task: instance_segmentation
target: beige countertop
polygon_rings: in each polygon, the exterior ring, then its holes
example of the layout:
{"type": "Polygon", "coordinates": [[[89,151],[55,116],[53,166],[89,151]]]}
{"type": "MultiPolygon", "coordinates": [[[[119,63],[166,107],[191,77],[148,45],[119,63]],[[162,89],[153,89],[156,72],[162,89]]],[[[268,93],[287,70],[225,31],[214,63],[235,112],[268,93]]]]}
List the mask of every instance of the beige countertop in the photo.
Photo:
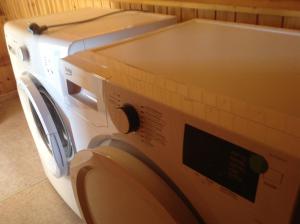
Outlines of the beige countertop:
{"type": "MultiPolygon", "coordinates": [[[[63,60],[77,66],[86,71],[108,80],[113,83],[184,112],[217,124],[228,121],[228,117],[232,116],[236,119],[241,119],[241,123],[251,121],[255,127],[253,131],[254,138],[261,140],[265,128],[271,128],[296,139],[295,147],[299,147],[300,141],[300,36],[300,32],[278,29],[203,20],[195,20],[148,34],[133,40],[129,40],[107,47],[79,53],[63,60]]],[[[228,129],[232,126],[228,124],[228,129]]]]}

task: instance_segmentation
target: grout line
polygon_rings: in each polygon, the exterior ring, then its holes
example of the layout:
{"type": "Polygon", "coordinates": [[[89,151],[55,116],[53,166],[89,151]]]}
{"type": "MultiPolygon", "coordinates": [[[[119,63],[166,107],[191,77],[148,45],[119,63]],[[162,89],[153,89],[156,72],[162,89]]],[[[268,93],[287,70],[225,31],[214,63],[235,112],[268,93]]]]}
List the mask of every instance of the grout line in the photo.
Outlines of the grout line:
{"type": "Polygon", "coordinates": [[[8,196],[1,200],[0,199],[0,204],[6,203],[4,202],[6,201],[13,197],[22,193],[25,191],[35,187],[36,186],[44,182],[48,181],[47,177],[43,177],[45,178],[29,186],[24,188],[24,189],[17,191],[11,195],[8,196]]]}

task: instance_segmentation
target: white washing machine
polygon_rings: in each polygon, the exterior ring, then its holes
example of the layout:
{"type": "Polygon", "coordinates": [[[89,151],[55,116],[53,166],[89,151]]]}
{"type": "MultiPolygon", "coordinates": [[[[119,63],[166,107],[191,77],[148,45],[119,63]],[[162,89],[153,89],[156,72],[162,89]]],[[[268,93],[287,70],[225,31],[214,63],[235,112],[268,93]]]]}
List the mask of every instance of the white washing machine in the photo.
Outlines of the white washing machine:
{"type": "Polygon", "coordinates": [[[300,223],[300,105],[300,66],[298,62],[300,57],[300,32],[214,21],[194,20],[112,46],[79,53],[65,59],[64,66],[66,70],[82,70],[82,74],[100,77],[105,80],[103,86],[103,96],[108,113],[119,132],[112,137],[111,145],[101,146],[89,151],[85,150],[78,153],[71,163],[71,175],[74,191],[83,216],[88,223],[163,223],[197,223],[203,221],[210,224],[271,224],[300,223]]]}
{"type": "MultiPolygon", "coordinates": [[[[124,11],[105,9],[86,9],[78,11],[20,20],[12,21],[5,24],[5,33],[9,52],[18,86],[18,90],[25,115],[37,147],[46,174],[55,189],[72,209],[79,214],[72,191],[70,179],[68,175],[69,163],[77,151],[88,147],[89,143],[96,135],[98,140],[114,132],[114,127],[110,126],[101,102],[94,107],[83,107],[84,111],[89,114],[89,117],[82,116],[73,110],[72,104],[65,105],[64,95],[65,91],[59,72],[59,62],[61,58],[79,51],[97,46],[102,46],[166,26],[174,23],[176,19],[172,16],[157,15],[134,11],[124,11]],[[30,32],[29,28],[35,32],[30,32]]],[[[95,92],[89,92],[89,100],[97,100],[95,92]]],[[[98,78],[92,85],[100,86],[102,81],[98,78]]],[[[79,96],[87,97],[86,93],[79,96]]]]}

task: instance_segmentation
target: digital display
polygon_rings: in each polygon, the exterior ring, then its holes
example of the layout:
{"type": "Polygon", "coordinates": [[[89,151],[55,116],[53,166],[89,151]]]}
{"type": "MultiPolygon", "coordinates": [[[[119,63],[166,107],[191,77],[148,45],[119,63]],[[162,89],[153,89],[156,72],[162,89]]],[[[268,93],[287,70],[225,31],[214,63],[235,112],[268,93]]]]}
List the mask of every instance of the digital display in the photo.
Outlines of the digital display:
{"type": "Polygon", "coordinates": [[[255,198],[260,174],[266,171],[268,167],[266,160],[261,156],[237,145],[186,124],[185,128],[183,148],[183,163],[187,166],[230,190],[252,202],[255,202],[255,198]]]}

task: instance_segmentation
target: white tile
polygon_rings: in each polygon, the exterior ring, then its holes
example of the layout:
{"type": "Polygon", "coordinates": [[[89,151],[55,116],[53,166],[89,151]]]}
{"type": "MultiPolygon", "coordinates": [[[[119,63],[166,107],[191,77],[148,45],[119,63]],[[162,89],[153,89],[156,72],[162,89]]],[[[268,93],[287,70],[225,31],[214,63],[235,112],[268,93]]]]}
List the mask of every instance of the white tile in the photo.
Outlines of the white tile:
{"type": "Polygon", "coordinates": [[[246,117],[247,113],[247,107],[246,103],[239,101],[235,100],[231,100],[231,107],[232,113],[241,117],[246,117]]]}
{"type": "Polygon", "coordinates": [[[253,105],[249,105],[249,103],[246,107],[246,109],[245,113],[246,117],[250,119],[251,120],[264,124],[265,124],[266,120],[265,117],[266,119],[265,111],[261,108],[253,105]]]}
{"type": "Polygon", "coordinates": [[[267,127],[264,126],[258,123],[251,121],[247,121],[246,125],[246,129],[245,132],[247,136],[248,137],[259,142],[264,143],[266,138],[267,127]]]}
{"type": "Polygon", "coordinates": [[[266,143],[274,148],[282,150],[284,152],[295,155],[296,154],[300,155],[299,154],[300,143],[300,139],[296,137],[292,136],[288,134],[274,129],[268,128],[268,130],[266,136],[266,143]]]}
{"type": "Polygon", "coordinates": [[[172,92],[176,92],[177,88],[177,84],[173,81],[169,80],[166,82],[166,88],[167,90],[172,92]]]}
{"type": "Polygon", "coordinates": [[[233,125],[234,115],[230,113],[224,111],[220,111],[220,125],[229,130],[232,130],[233,129],[233,125]]]}
{"type": "Polygon", "coordinates": [[[271,110],[267,110],[266,113],[266,125],[273,128],[280,130],[285,130],[286,124],[286,117],[285,115],[275,111],[271,110]]]}
{"type": "Polygon", "coordinates": [[[217,107],[222,110],[229,112],[231,112],[231,99],[225,96],[222,96],[218,95],[217,98],[217,107]]]}
{"type": "Polygon", "coordinates": [[[219,125],[219,110],[213,107],[207,106],[206,104],[205,109],[205,116],[206,120],[214,124],[219,125]]]}
{"type": "Polygon", "coordinates": [[[205,119],[205,105],[201,103],[194,103],[193,108],[193,113],[196,117],[200,118],[205,119]]]}
{"type": "Polygon", "coordinates": [[[177,93],[184,96],[188,96],[188,89],[186,85],[181,84],[177,84],[177,93]]]}
{"type": "Polygon", "coordinates": [[[287,132],[292,134],[298,137],[300,137],[300,119],[295,117],[288,116],[286,120],[286,130],[287,132]]]}
{"type": "Polygon", "coordinates": [[[217,95],[206,91],[204,91],[203,94],[203,100],[204,104],[211,106],[212,106],[216,107],[217,105],[217,95]]]}
{"type": "Polygon", "coordinates": [[[189,86],[188,93],[188,98],[190,98],[199,103],[202,103],[203,101],[203,91],[202,89],[191,86],[190,88],[189,86]]]}
{"type": "Polygon", "coordinates": [[[247,120],[243,118],[236,116],[235,115],[233,122],[233,130],[237,133],[244,136],[247,134],[247,120]]]}

